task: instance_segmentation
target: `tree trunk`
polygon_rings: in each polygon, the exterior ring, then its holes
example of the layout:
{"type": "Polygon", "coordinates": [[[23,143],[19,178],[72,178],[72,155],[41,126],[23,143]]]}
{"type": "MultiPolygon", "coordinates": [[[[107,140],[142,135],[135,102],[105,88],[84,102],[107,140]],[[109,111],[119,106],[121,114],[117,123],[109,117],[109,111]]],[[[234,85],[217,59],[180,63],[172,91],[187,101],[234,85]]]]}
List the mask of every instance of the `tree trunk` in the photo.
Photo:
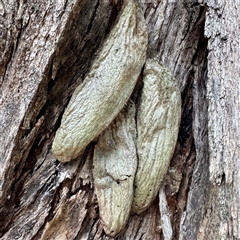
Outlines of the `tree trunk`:
{"type": "MultiPolygon", "coordinates": [[[[238,22],[239,8],[237,2],[217,1],[210,0],[207,4],[189,0],[174,1],[160,0],[139,0],[145,19],[148,30],[148,41],[147,58],[156,58],[171,70],[177,80],[182,99],[182,114],[177,143],[171,162],[158,195],[149,208],[142,213],[130,215],[125,229],[115,238],[105,234],[99,212],[99,207],[92,175],[94,149],[98,138],[93,140],[77,158],[68,163],[60,163],[51,151],[52,142],[61,123],[62,116],[76,87],[83,82],[95,60],[120,17],[127,1],[102,0],[40,1],[8,1],[0,0],[0,32],[1,36],[0,55],[0,180],[0,239],[131,239],[240,239],[240,197],[238,184],[240,179],[239,166],[240,153],[239,148],[240,125],[239,114],[239,96],[238,39],[239,31],[238,22]]],[[[142,89],[142,73],[130,98],[138,110],[142,89]]]]}

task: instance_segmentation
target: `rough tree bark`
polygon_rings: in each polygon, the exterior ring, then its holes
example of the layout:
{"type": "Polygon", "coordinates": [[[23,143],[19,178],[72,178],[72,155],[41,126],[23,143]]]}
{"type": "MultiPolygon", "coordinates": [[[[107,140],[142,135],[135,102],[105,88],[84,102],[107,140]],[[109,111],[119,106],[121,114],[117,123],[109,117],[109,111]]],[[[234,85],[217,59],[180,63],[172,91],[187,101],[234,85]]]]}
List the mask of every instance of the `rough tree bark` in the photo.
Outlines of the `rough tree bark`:
{"type": "MultiPolygon", "coordinates": [[[[89,71],[92,63],[118,19],[125,1],[103,0],[69,0],[49,1],[36,0],[28,1],[0,0],[0,153],[0,239],[112,239],[104,233],[99,215],[99,211],[92,176],[94,141],[87,146],[84,153],[72,162],[63,164],[56,160],[51,151],[52,142],[64,111],[74,90],[83,80],[89,71]]],[[[238,184],[240,179],[239,164],[240,153],[239,146],[240,126],[239,113],[240,105],[238,80],[240,71],[238,66],[239,48],[239,30],[238,18],[240,11],[237,1],[211,0],[207,2],[188,0],[139,0],[148,28],[149,39],[147,57],[156,57],[165,65],[170,68],[178,82],[182,98],[182,116],[177,145],[166,176],[158,196],[149,209],[138,215],[132,214],[125,229],[116,239],[240,239],[240,196],[238,184]]],[[[131,97],[137,108],[142,87],[140,77],[131,97]]]]}

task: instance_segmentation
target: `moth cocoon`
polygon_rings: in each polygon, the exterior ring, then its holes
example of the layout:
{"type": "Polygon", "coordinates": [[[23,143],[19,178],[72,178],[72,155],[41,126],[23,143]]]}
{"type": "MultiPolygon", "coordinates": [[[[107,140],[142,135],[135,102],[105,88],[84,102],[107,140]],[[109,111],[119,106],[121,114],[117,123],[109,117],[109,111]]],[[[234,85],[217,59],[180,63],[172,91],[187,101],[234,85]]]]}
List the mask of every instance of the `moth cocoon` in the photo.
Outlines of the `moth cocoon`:
{"type": "Polygon", "coordinates": [[[139,213],[147,209],[155,198],[159,190],[162,181],[166,173],[176,145],[181,115],[181,96],[177,84],[177,82],[168,68],[164,66],[154,59],[147,59],[143,75],[143,87],[140,105],[137,117],[137,124],[138,136],[137,141],[138,167],[135,179],[135,184],[134,198],[132,208],[133,212],[139,213]]]}
{"type": "Polygon", "coordinates": [[[59,161],[63,162],[67,162],[79,156],[82,150],[112,122],[129,98],[133,90],[145,60],[148,41],[147,30],[144,18],[142,12],[137,6],[135,0],[127,0],[125,3],[121,16],[104,44],[102,49],[94,61],[89,74],[81,85],[76,88],[68,105],[63,115],[60,127],[57,131],[52,147],[52,152],[59,161]]]}
{"type": "Polygon", "coordinates": [[[135,111],[134,103],[130,102],[118,115],[111,125],[100,135],[94,151],[94,167],[93,172],[94,184],[99,206],[100,214],[105,232],[109,235],[114,237],[125,228],[131,209],[133,197],[133,186],[135,174],[137,167],[137,158],[135,142],[136,138],[135,111]]]}

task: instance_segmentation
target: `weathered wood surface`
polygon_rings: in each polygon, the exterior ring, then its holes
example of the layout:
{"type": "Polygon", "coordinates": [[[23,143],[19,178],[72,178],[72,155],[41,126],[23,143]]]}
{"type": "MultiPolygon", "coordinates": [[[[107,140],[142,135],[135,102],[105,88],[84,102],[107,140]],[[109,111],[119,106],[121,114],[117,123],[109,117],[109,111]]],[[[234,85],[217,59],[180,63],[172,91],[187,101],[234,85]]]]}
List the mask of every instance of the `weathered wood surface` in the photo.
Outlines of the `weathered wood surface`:
{"type": "Polygon", "coordinates": [[[84,5],[84,1],[40,2],[31,1],[20,5],[13,1],[6,1],[2,3],[3,9],[1,19],[2,30],[6,32],[6,43],[3,48],[9,46],[11,54],[9,58],[3,57],[3,64],[1,85],[0,118],[1,123],[0,154],[1,165],[0,176],[0,199],[1,215],[5,221],[1,222],[0,229],[5,233],[3,238],[10,239],[20,235],[22,239],[31,239],[36,233],[41,234],[40,230],[48,215],[58,187],[65,180],[64,176],[59,183],[53,184],[56,174],[58,163],[52,160],[52,156],[48,155],[52,139],[52,134],[59,115],[66,105],[69,97],[79,81],[80,77],[84,77],[99,46],[108,33],[107,29],[111,29],[121,5],[95,1],[84,5]],[[31,225],[37,226],[30,231],[24,218],[28,219],[31,225]],[[48,166],[46,172],[41,172],[42,163],[48,166]],[[37,209],[41,210],[40,216],[37,216],[37,209]],[[34,198],[35,194],[39,196],[39,200],[34,198]],[[41,198],[46,198],[42,204],[41,198]],[[56,189],[51,192],[50,187],[56,189]],[[41,201],[42,207],[38,206],[41,201]],[[22,14],[17,18],[18,13],[22,14]],[[40,170],[41,175],[37,175],[40,170]]]}
{"type": "Polygon", "coordinates": [[[240,239],[240,190],[239,186],[240,178],[240,114],[240,86],[239,84],[240,72],[238,60],[240,55],[239,48],[239,19],[240,7],[238,2],[221,1],[215,1],[209,0],[207,4],[208,9],[206,17],[205,34],[208,39],[208,61],[207,98],[209,103],[208,112],[209,159],[210,165],[210,183],[209,198],[207,202],[203,220],[200,227],[199,239],[240,239]]]}
{"type": "MultiPolygon", "coordinates": [[[[74,90],[86,76],[97,53],[116,22],[122,7],[122,1],[32,1],[26,2],[0,1],[0,31],[1,35],[0,84],[0,216],[5,221],[0,221],[0,239],[112,239],[105,235],[100,221],[98,205],[93,186],[92,169],[94,142],[89,144],[84,153],[75,160],[67,164],[60,164],[51,153],[51,144],[63,112],[74,90]]],[[[140,215],[131,215],[125,230],[117,239],[239,239],[239,233],[239,155],[239,114],[238,23],[239,7],[235,1],[208,1],[206,7],[199,5],[197,1],[184,0],[178,1],[155,1],[141,0],[149,34],[148,57],[156,56],[174,73],[182,94],[182,116],[177,146],[161,191],[160,198],[155,200],[149,209],[140,215]],[[208,145],[208,135],[210,152],[210,182],[209,179],[208,145]],[[205,13],[207,17],[205,28],[208,43],[204,35],[205,13]],[[159,208],[164,212],[160,217],[159,208]]],[[[141,94],[141,78],[132,95],[137,108],[141,94]]]]}

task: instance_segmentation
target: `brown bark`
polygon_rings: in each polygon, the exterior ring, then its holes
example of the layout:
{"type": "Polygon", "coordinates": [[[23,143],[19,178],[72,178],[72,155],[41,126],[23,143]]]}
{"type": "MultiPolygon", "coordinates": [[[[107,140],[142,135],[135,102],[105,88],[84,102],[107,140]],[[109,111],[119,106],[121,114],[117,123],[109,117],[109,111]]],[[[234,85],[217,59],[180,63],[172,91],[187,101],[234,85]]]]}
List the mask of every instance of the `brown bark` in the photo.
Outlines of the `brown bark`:
{"type": "MultiPolygon", "coordinates": [[[[63,113],[75,88],[81,83],[90,69],[92,63],[119,16],[125,1],[98,0],[88,1],[73,0],[51,1],[0,1],[0,33],[1,37],[0,54],[0,192],[0,239],[110,239],[103,230],[99,216],[98,202],[95,195],[92,174],[94,141],[88,145],[83,154],[73,161],[65,164],[58,162],[51,152],[51,145],[63,113]]],[[[158,198],[152,203],[151,207],[140,215],[131,214],[126,228],[116,239],[239,239],[240,235],[238,215],[239,211],[238,173],[239,141],[239,98],[237,56],[237,26],[232,26],[230,19],[237,25],[238,8],[236,3],[220,1],[210,1],[208,5],[201,5],[196,1],[185,0],[177,1],[157,1],[140,0],[148,28],[149,38],[148,57],[156,57],[172,71],[178,82],[182,97],[182,116],[177,146],[158,198]],[[205,14],[207,19],[204,38],[205,14]]],[[[141,91],[141,78],[132,94],[132,98],[138,108],[141,91]]]]}
{"type": "Polygon", "coordinates": [[[240,210],[239,179],[240,181],[239,168],[240,151],[239,144],[239,129],[240,124],[239,109],[239,90],[239,65],[237,60],[239,57],[239,28],[238,19],[240,8],[236,2],[220,1],[216,3],[213,1],[209,1],[206,21],[205,34],[208,38],[208,62],[207,97],[209,102],[208,113],[208,127],[210,175],[209,198],[206,204],[206,208],[200,230],[199,239],[240,239],[240,223],[239,216],[240,210]]]}

